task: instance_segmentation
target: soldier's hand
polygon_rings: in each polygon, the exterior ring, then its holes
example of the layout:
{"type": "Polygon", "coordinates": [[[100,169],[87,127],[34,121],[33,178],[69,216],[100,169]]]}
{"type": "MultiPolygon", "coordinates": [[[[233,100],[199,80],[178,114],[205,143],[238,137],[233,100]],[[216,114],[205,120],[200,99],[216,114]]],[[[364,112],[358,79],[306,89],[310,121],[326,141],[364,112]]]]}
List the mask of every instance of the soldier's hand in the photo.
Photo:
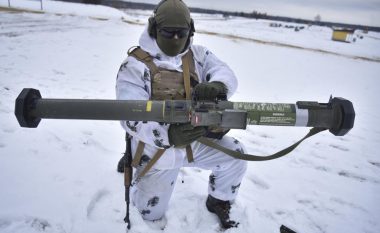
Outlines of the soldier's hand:
{"type": "Polygon", "coordinates": [[[199,138],[203,136],[206,132],[206,128],[201,126],[197,127],[192,126],[190,123],[184,123],[182,124],[171,124],[168,131],[169,141],[170,145],[172,145],[176,147],[183,147],[190,144],[199,138]]]}
{"type": "Polygon", "coordinates": [[[208,82],[204,83],[201,83],[194,87],[194,95],[196,99],[196,100],[211,101],[215,101],[218,96],[218,98],[222,97],[222,99],[225,99],[228,91],[225,85],[221,82],[208,82]]]}

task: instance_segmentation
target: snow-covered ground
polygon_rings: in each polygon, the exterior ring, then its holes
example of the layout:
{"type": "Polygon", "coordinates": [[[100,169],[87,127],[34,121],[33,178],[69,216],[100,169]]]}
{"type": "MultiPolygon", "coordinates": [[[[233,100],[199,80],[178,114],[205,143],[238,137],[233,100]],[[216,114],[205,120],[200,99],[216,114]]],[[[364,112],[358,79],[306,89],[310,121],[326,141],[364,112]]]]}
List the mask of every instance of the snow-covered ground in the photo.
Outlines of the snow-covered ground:
{"type": "Polygon", "coordinates": [[[47,12],[57,14],[62,14],[76,16],[85,16],[97,18],[102,19],[108,19],[112,18],[121,19],[126,15],[124,13],[116,9],[109,7],[96,5],[84,4],[78,4],[67,2],[63,2],[48,0],[0,0],[0,7],[10,7],[14,9],[26,9],[30,11],[41,12],[47,12]]]}
{"type": "MultiPolygon", "coordinates": [[[[216,33],[222,36],[234,39],[238,38],[265,44],[271,43],[272,45],[298,47],[302,49],[338,54],[344,56],[357,58],[358,57],[380,61],[380,49],[378,48],[380,41],[380,33],[364,33],[360,30],[355,31],[354,37],[356,42],[352,44],[340,43],[332,43],[332,29],[328,27],[313,26],[307,25],[283,22],[277,22],[266,20],[257,20],[238,17],[230,17],[226,18],[221,15],[211,15],[194,13],[192,16],[197,23],[196,28],[197,32],[208,34],[212,33],[216,33]],[[271,27],[271,24],[281,25],[279,27],[271,27]]],[[[152,12],[145,11],[125,10],[128,16],[124,18],[140,23],[145,23],[152,12]]]]}
{"type": "MultiPolygon", "coordinates": [[[[60,7],[70,13],[62,15],[0,12],[0,233],[25,232],[125,232],[124,216],[125,212],[123,176],[115,172],[117,162],[124,150],[123,131],[118,122],[98,121],[43,120],[37,129],[20,128],[14,115],[14,101],[24,86],[40,89],[43,98],[90,98],[113,99],[116,73],[129,48],[136,44],[144,27],[137,23],[132,24],[121,21],[119,15],[128,20],[144,22],[150,13],[140,11],[111,14],[108,21],[94,20],[99,15],[86,6],[82,7],[73,17],[71,7],[60,7]]],[[[232,213],[241,223],[238,228],[225,231],[240,233],[279,232],[280,225],[284,224],[301,233],[335,233],[380,232],[380,152],[379,100],[380,47],[380,34],[371,32],[351,45],[330,41],[329,28],[317,27],[306,28],[300,32],[269,27],[269,22],[235,18],[227,20],[217,16],[194,15],[197,30],[233,35],[237,38],[201,33],[195,34],[195,43],[207,46],[233,69],[239,78],[239,88],[232,101],[276,102],[293,103],[300,100],[328,101],[330,94],[346,98],[353,101],[357,116],[354,129],[345,137],[336,137],[326,132],[309,139],[287,157],[267,162],[251,162],[232,213]],[[238,37],[312,48],[314,50],[293,48],[282,45],[245,40],[238,37]],[[364,56],[370,60],[353,59],[364,56]],[[314,49],[331,52],[318,52],[314,49]]],[[[207,193],[208,171],[197,169],[183,169],[180,175],[166,216],[167,224],[164,231],[142,220],[136,209],[131,208],[132,232],[194,232],[211,233],[220,231],[217,219],[207,211],[204,204],[207,193]]],[[[264,155],[273,153],[295,142],[307,132],[307,128],[251,126],[246,131],[234,130],[229,133],[243,142],[250,153],[264,155]]],[[[8,2],[1,0],[0,5],[6,6],[8,2]]]]}

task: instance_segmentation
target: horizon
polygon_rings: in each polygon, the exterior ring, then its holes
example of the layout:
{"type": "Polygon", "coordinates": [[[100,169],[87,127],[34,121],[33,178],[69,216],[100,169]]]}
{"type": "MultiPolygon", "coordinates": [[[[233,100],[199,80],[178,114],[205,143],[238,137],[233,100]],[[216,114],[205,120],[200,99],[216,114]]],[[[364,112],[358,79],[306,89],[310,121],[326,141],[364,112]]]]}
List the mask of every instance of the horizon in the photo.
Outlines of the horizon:
{"type": "MultiPolygon", "coordinates": [[[[254,11],[274,16],[280,16],[304,19],[313,20],[319,15],[321,19],[320,21],[340,23],[368,26],[380,27],[380,0],[323,0],[317,1],[307,0],[303,0],[301,4],[298,0],[287,0],[283,1],[273,0],[258,0],[254,1],[246,0],[236,0],[232,6],[231,2],[227,0],[219,0],[215,5],[215,1],[189,0],[183,0],[190,7],[210,9],[214,10],[231,11],[250,13],[254,11]]],[[[160,0],[124,0],[126,1],[133,2],[157,4],[160,0]]]]}

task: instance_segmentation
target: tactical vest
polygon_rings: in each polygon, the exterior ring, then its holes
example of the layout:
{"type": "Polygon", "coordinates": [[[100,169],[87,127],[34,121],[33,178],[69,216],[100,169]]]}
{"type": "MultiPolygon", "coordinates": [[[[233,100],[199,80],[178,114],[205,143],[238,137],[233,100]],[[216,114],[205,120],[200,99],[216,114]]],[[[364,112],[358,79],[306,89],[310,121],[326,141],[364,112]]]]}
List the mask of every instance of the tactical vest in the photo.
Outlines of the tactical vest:
{"type": "Polygon", "coordinates": [[[127,54],[132,56],[139,61],[144,63],[148,67],[150,71],[151,83],[151,100],[180,100],[191,99],[192,88],[199,83],[199,79],[195,70],[195,65],[193,57],[193,53],[191,50],[186,54],[182,57],[183,73],[175,70],[170,70],[159,67],[157,67],[153,61],[153,57],[141,49],[137,47],[127,54]]]}
{"type": "MultiPolygon", "coordinates": [[[[179,72],[175,70],[170,70],[159,67],[153,62],[153,57],[139,47],[133,47],[128,51],[128,55],[133,57],[139,61],[144,63],[150,70],[151,84],[151,100],[183,100],[187,99],[190,100],[193,87],[197,85],[199,81],[195,68],[193,53],[190,49],[182,58],[182,66],[183,72],[179,72]]],[[[165,151],[165,149],[159,149],[151,159],[142,172],[139,174],[138,179],[145,175],[154,164],[162,155],[165,151]]],[[[135,168],[139,164],[142,156],[145,145],[145,143],[139,141],[132,164],[135,168]]],[[[190,144],[186,148],[187,158],[189,162],[193,162],[193,155],[190,144]]]]}

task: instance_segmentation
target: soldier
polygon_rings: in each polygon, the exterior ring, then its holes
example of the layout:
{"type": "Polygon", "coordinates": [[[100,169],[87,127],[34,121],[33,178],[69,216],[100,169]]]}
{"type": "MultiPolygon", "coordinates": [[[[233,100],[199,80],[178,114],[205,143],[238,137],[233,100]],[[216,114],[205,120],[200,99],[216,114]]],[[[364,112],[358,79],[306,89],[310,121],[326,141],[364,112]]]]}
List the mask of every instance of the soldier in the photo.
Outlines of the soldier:
{"type": "MultiPolygon", "coordinates": [[[[243,145],[233,138],[225,135],[226,131],[220,129],[201,127],[194,127],[188,123],[167,125],[154,122],[121,121],[122,126],[130,136],[131,151],[133,156],[133,164],[136,168],[135,179],[131,191],[132,201],[145,220],[157,220],[163,217],[167,208],[179,171],[181,167],[196,167],[211,170],[206,205],[207,209],[218,216],[224,228],[236,227],[239,223],[230,219],[229,215],[232,203],[236,198],[240,184],[246,170],[246,161],[234,159],[222,152],[199,143],[197,139],[203,136],[211,138],[217,143],[228,148],[243,152],[243,145]]],[[[237,88],[237,80],[232,70],[205,47],[192,44],[195,28],[188,8],[182,0],[163,0],[157,6],[152,17],[149,18],[149,24],[140,37],[139,46],[130,50],[118,73],[116,87],[117,98],[123,100],[145,100],[190,99],[194,97],[198,100],[209,101],[224,98],[229,98],[237,88]]],[[[121,171],[123,159],[118,164],[121,171]]]]}

